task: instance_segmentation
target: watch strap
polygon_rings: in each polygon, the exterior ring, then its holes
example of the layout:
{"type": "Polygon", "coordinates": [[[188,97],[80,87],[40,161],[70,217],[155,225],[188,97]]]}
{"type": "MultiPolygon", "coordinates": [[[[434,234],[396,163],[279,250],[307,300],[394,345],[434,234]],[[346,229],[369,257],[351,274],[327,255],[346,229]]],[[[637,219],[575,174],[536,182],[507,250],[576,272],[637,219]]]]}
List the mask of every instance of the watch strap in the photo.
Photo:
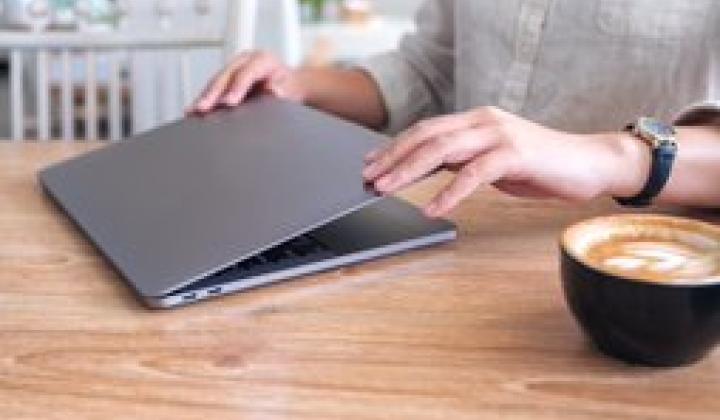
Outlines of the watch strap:
{"type": "Polygon", "coordinates": [[[636,196],[628,198],[615,198],[620,205],[634,207],[642,207],[649,206],[657,195],[659,195],[669,180],[672,169],[676,156],[676,149],[673,147],[660,147],[652,149],[652,160],[649,178],[643,189],[636,196]]]}

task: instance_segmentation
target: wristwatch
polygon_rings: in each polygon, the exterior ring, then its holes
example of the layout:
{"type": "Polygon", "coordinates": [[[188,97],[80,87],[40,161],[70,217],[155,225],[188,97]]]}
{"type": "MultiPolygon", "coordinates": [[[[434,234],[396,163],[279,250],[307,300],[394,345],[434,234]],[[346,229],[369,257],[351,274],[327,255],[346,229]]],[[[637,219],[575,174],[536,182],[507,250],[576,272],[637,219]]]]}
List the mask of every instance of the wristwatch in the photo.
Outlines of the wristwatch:
{"type": "Polygon", "coordinates": [[[673,126],[662,122],[654,118],[642,117],[635,123],[628,126],[626,130],[639,138],[651,148],[652,160],[649,177],[644,187],[636,196],[628,198],[616,198],[617,203],[624,206],[641,207],[649,206],[653,200],[662,190],[669,180],[677,152],[676,131],[673,126]]]}

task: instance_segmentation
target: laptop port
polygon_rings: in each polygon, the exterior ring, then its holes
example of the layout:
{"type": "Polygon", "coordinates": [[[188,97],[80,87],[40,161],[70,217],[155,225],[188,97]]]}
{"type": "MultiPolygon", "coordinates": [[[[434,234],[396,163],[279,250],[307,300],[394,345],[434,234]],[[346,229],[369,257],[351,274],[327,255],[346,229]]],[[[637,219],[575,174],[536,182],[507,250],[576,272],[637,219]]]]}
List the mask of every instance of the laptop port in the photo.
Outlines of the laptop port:
{"type": "Polygon", "coordinates": [[[222,292],[222,288],[223,287],[219,286],[207,290],[207,293],[211,295],[216,294],[218,294],[222,292]]]}
{"type": "Polygon", "coordinates": [[[182,298],[183,300],[188,301],[195,300],[197,296],[196,293],[191,293],[184,295],[182,298]]]}

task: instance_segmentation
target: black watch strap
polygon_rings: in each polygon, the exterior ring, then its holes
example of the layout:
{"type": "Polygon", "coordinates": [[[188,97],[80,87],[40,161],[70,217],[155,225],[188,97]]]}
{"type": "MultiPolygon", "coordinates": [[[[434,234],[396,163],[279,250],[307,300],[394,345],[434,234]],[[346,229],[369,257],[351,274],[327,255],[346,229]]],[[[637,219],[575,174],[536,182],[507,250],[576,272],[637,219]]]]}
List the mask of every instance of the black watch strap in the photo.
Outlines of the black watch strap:
{"type": "MultiPolygon", "coordinates": [[[[657,195],[659,195],[669,180],[677,152],[677,144],[673,141],[671,142],[660,142],[652,147],[652,160],[649,177],[643,189],[636,196],[628,198],[615,198],[620,205],[634,207],[642,207],[649,206],[657,195]]],[[[631,126],[628,131],[633,131],[631,126]]]]}
{"type": "Polygon", "coordinates": [[[641,192],[634,197],[628,198],[617,198],[616,201],[623,206],[642,207],[649,206],[653,200],[663,189],[668,182],[676,155],[676,150],[663,147],[652,150],[652,161],[649,179],[641,192]]]}

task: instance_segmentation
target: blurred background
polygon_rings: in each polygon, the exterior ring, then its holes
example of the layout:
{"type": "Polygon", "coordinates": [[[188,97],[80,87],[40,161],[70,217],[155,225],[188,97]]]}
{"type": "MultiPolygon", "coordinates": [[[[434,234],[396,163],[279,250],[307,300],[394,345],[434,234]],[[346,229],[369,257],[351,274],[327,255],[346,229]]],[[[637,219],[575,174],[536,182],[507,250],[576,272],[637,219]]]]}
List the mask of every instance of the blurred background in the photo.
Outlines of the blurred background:
{"type": "Polygon", "coordinates": [[[414,28],[412,17],[422,0],[0,0],[0,139],[78,140],[99,138],[117,140],[178,118],[208,80],[232,55],[249,48],[269,49],[293,65],[346,66],[373,54],[394,48],[401,36],[414,28]]]}

